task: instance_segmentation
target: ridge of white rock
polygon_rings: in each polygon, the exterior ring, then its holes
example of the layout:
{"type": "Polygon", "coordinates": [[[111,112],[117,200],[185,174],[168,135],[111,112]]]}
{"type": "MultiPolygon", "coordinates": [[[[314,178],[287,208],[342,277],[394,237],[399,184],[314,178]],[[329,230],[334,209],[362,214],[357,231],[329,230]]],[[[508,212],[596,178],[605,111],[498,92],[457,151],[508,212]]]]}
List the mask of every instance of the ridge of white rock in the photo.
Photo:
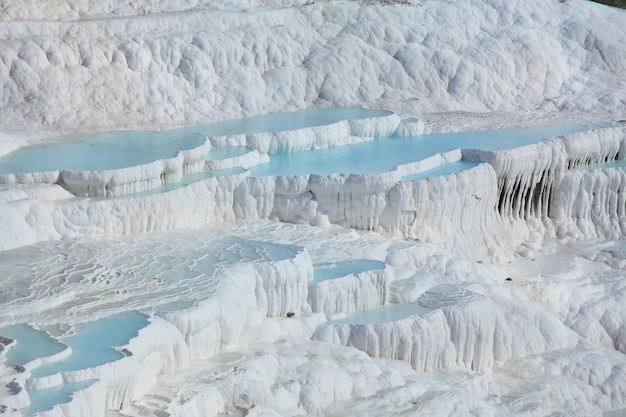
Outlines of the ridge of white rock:
{"type": "Polygon", "coordinates": [[[618,126],[565,136],[511,150],[494,152],[463,149],[463,157],[467,159],[488,162],[494,169],[498,178],[498,212],[504,218],[521,219],[527,222],[538,218],[542,224],[539,228],[541,234],[548,236],[587,238],[602,237],[617,239],[623,235],[619,219],[621,211],[620,199],[621,191],[620,178],[622,167],[609,167],[611,163],[620,163],[625,155],[626,131],[623,127],[618,126]],[[609,164],[602,170],[602,164],[609,164]]]}
{"type": "Polygon", "coordinates": [[[624,205],[625,173],[624,168],[583,170],[568,172],[557,189],[556,197],[560,204],[555,205],[560,209],[554,214],[557,219],[564,221],[560,226],[560,234],[577,237],[582,236],[589,238],[599,237],[617,240],[621,239],[626,231],[626,225],[624,221],[624,205]]]}

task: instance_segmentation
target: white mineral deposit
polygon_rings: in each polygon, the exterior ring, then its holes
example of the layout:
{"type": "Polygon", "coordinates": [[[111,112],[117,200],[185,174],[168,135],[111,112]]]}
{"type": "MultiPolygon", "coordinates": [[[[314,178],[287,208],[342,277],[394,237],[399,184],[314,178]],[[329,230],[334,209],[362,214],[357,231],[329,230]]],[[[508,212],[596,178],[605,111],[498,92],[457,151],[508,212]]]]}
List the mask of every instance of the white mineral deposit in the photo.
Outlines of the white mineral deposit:
{"type": "Polygon", "coordinates": [[[625,417],[626,413],[626,11],[585,0],[162,0],[0,0],[0,416],[58,417],[519,416],[625,417]]]}

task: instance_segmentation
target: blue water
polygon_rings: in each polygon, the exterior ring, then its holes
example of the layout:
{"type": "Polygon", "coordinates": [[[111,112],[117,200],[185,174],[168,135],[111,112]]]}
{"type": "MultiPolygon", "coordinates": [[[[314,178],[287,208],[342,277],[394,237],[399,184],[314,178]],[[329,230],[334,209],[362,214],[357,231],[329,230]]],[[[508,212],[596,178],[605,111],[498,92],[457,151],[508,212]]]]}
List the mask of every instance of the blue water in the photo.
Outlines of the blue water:
{"type": "Polygon", "coordinates": [[[152,162],[157,160],[174,157],[183,149],[191,149],[204,143],[207,138],[198,134],[164,133],[144,131],[112,131],[88,137],[69,139],[61,142],[41,144],[21,148],[0,158],[0,174],[15,173],[40,172],[58,170],[81,171],[118,169],[152,162]]]}
{"type": "Polygon", "coordinates": [[[388,304],[378,308],[350,314],[341,319],[330,321],[329,324],[370,324],[397,321],[414,315],[420,315],[428,313],[432,311],[432,309],[418,305],[418,304],[409,303],[407,304],[388,304]]]}
{"type": "Polygon", "coordinates": [[[618,240],[613,242],[613,244],[609,247],[606,249],[609,250],[619,252],[626,252],[626,240],[618,240]]]}
{"type": "MultiPolygon", "coordinates": [[[[69,346],[73,352],[66,358],[34,368],[31,376],[35,378],[54,374],[58,372],[84,369],[100,365],[122,358],[123,354],[111,348],[126,344],[131,338],[136,336],[139,330],[148,324],[148,316],[133,311],[115,315],[104,319],[77,325],[76,330],[76,335],[63,339],[64,344],[55,339],[45,332],[24,324],[6,326],[0,329],[0,335],[17,340],[17,345],[7,355],[7,363],[14,365],[24,365],[35,359],[51,356],[64,350],[69,346]]],[[[76,391],[86,388],[93,384],[96,380],[90,380],[73,383],[64,384],[41,390],[32,390],[28,392],[32,404],[26,409],[21,411],[26,415],[30,415],[40,412],[50,410],[57,404],[69,402],[76,391]]]]}
{"type": "Polygon", "coordinates": [[[52,363],[43,365],[33,370],[32,375],[35,378],[51,375],[61,372],[78,370],[90,368],[120,359],[124,356],[112,347],[126,345],[129,340],[137,335],[139,330],[148,325],[148,316],[135,311],[129,311],[91,322],[79,324],[75,328],[76,334],[62,340],[72,348],[72,354],[66,358],[52,363]]]}
{"type": "Polygon", "coordinates": [[[438,153],[446,152],[461,148],[472,148],[490,151],[495,151],[513,148],[538,142],[552,136],[574,133],[587,129],[585,124],[569,123],[565,124],[547,124],[521,129],[512,129],[489,131],[478,131],[425,135],[414,137],[380,139],[352,145],[286,154],[272,155],[269,162],[252,168],[251,175],[258,177],[280,175],[292,175],[315,174],[325,175],[335,173],[363,174],[387,172],[392,171],[399,165],[421,160],[438,153]]]}
{"type": "Polygon", "coordinates": [[[29,325],[25,324],[18,324],[16,325],[11,325],[0,328],[0,335],[16,340],[17,342],[16,346],[7,353],[7,362],[12,365],[24,365],[36,359],[51,356],[61,352],[68,347],[61,343],[44,331],[35,329],[29,325]]]}
{"type": "Polygon", "coordinates": [[[352,120],[376,117],[389,116],[392,112],[381,110],[376,110],[353,107],[348,108],[310,109],[287,113],[279,113],[225,121],[204,125],[186,127],[179,130],[185,132],[195,132],[210,136],[219,136],[235,134],[249,134],[267,132],[274,132],[294,130],[309,127],[326,125],[345,120],[352,120]]]}
{"type": "MultiPolygon", "coordinates": [[[[340,121],[385,116],[393,113],[387,111],[358,108],[335,108],[333,109],[310,109],[296,112],[273,114],[225,121],[162,132],[140,131],[113,131],[90,136],[66,139],[59,142],[42,144],[25,147],[0,157],[0,174],[38,172],[58,170],[81,171],[120,169],[176,156],[180,150],[193,148],[205,142],[207,136],[218,136],[230,134],[247,134],[264,132],[293,130],[307,127],[325,125],[340,121]]],[[[210,150],[209,159],[219,159],[220,152],[225,157],[241,155],[244,151],[241,146],[237,149],[219,148],[210,150]]]]}
{"type": "Polygon", "coordinates": [[[299,250],[295,246],[279,244],[268,242],[253,242],[260,246],[264,252],[266,256],[270,258],[273,261],[279,261],[293,258],[299,250]]]}
{"type": "Polygon", "coordinates": [[[314,271],[313,282],[320,282],[341,277],[352,274],[356,274],[371,270],[381,270],[385,268],[385,263],[377,260],[361,259],[337,263],[331,267],[316,269],[314,271]]]}
{"type": "Polygon", "coordinates": [[[451,163],[442,165],[426,171],[419,173],[407,175],[402,177],[401,181],[419,180],[425,178],[432,178],[440,176],[448,175],[466,170],[476,166],[480,163],[476,162],[466,161],[461,160],[451,163]]]}
{"type": "MultiPolygon", "coordinates": [[[[199,126],[192,126],[166,132],[128,131],[109,132],[92,136],[27,147],[0,157],[0,174],[49,171],[59,169],[76,171],[117,169],[151,162],[156,160],[175,156],[180,150],[192,148],[204,142],[207,135],[246,134],[270,131],[283,131],[328,124],[343,120],[385,116],[391,114],[387,111],[356,108],[338,108],[332,109],[311,109],[297,112],[274,114],[220,122],[199,126]]],[[[286,154],[273,155],[268,163],[251,168],[251,174],[256,177],[281,175],[349,173],[366,174],[393,171],[398,165],[418,161],[437,153],[465,147],[494,151],[535,143],[547,137],[577,132],[589,128],[584,123],[545,124],[529,128],[492,131],[481,131],[428,135],[405,138],[387,138],[354,145],[286,154]]],[[[138,195],[160,193],[179,188],[208,177],[231,174],[238,171],[205,172],[185,177],[179,184],[170,184],[138,195]]],[[[250,149],[243,146],[212,148],[207,155],[207,159],[220,159],[242,155],[250,149]]],[[[473,165],[460,162],[443,167],[440,170],[403,178],[407,180],[459,172],[473,165]]]]}
{"type": "MultiPolygon", "coordinates": [[[[416,137],[380,139],[353,145],[285,154],[271,155],[270,162],[250,168],[251,175],[258,177],[281,175],[325,174],[340,173],[368,174],[393,171],[399,165],[421,160],[435,154],[461,148],[473,148],[494,151],[512,148],[535,143],[552,136],[574,133],[589,128],[585,123],[556,124],[552,123],[523,129],[511,129],[491,131],[479,131],[426,135],[416,137]]],[[[251,118],[259,122],[258,129],[262,126],[277,128],[295,128],[299,126],[309,126],[315,123],[336,121],[348,116],[369,117],[379,111],[359,109],[324,109],[251,118]],[[313,117],[307,124],[306,115],[313,117]]],[[[230,175],[242,172],[241,168],[231,170],[217,171],[207,171],[184,177],[182,182],[175,184],[168,184],[153,190],[134,195],[140,196],[165,192],[182,187],[205,178],[221,175],[230,175]]],[[[401,180],[409,180],[440,176],[462,171],[478,164],[470,161],[460,161],[444,165],[422,173],[404,176],[401,180]]],[[[216,159],[243,154],[248,148],[241,145],[229,148],[211,148],[210,157],[216,159]]],[[[247,125],[248,119],[217,123],[213,128],[226,123],[227,128],[235,131],[236,122],[240,123],[238,132],[246,130],[252,131],[255,124],[247,125]]],[[[206,131],[202,134],[217,133],[206,131]]]]}
{"type": "Polygon", "coordinates": [[[41,412],[52,410],[55,405],[70,402],[74,393],[80,390],[87,388],[97,381],[95,380],[90,380],[65,384],[41,390],[32,390],[28,392],[31,402],[30,406],[26,410],[22,410],[25,415],[30,415],[41,412]]]}
{"type": "Polygon", "coordinates": [[[580,170],[592,170],[596,169],[613,168],[617,168],[626,167],[626,160],[620,159],[621,160],[616,160],[608,162],[595,164],[590,165],[578,168],[580,170]]]}

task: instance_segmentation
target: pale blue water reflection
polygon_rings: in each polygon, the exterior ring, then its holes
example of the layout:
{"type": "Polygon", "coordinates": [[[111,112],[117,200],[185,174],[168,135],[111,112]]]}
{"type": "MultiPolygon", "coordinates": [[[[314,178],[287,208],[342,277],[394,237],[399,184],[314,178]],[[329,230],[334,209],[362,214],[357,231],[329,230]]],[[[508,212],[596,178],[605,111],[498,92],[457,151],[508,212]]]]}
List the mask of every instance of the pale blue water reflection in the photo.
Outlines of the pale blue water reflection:
{"type": "Polygon", "coordinates": [[[345,120],[354,120],[392,115],[390,111],[350,107],[344,108],[310,109],[287,113],[279,113],[224,121],[203,125],[186,127],[178,130],[185,132],[196,132],[211,136],[218,136],[238,134],[250,134],[268,132],[277,132],[295,130],[310,127],[327,125],[345,120]]]}
{"type": "Polygon", "coordinates": [[[128,343],[130,339],[137,336],[138,331],[149,324],[147,315],[134,311],[129,311],[91,322],[78,324],[75,329],[76,334],[61,340],[72,348],[72,354],[65,358],[52,363],[43,365],[33,370],[32,375],[35,378],[51,375],[61,372],[91,368],[123,358],[123,354],[112,348],[118,346],[122,346],[128,343]]]}
{"type": "Polygon", "coordinates": [[[583,167],[577,168],[577,170],[589,170],[609,168],[626,168],[626,159],[619,159],[617,160],[609,161],[607,162],[588,165],[583,167]]]}
{"type": "MultiPolygon", "coordinates": [[[[78,171],[110,170],[138,165],[176,156],[180,150],[189,149],[199,146],[206,140],[206,136],[220,136],[234,134],[245,134],[294,130],[308,127],[326,125],[344,120],[351,120],[386,116],[393,113],[388,111],[356,108],[310,109],[288,113],[280,113],[218,122],[160,132],[148,131],[114,131],[72,138],[67,138],[60,141],[24,147],[0,157],[0,174],[39,172],[59,170],[78,171]]],[[[209,159],[221,159],[216,156],[221,152],[225,157],[242,155],[242,149],[222,149],[210,150],[209,159]]]]}
{"type": "Polygon", "coordinates": [[[353,145],[286,154],[272,155],[269,163],[251,168],[252,175],[257,177],[283,175],[292,175],[315,174],[326,175],[336,173],[367,174],[393,171],[397,166],[421,160],[438,153],[446,152],[461,148],[472,148],[490,151],[509,149],[538,142],[548,137],[578,132],[589,128],[586,124],[569,123],[547,124],[521,129],[511,129],[487,131],[478,131],[425,135],[414,137],[380,139],[353,145]]]}
{"type": "Polygon", "coordinates": [[[7,353],[6,357],[9,364],[14,365],[24,365],[36,359],[48,357],[60,353],[68,347],[61,343],[44,331],[38,330],[27,324],[8,325],[0,329],[0,335],[16,340],[17,342],[16,346],[7,353]]]}
{"type": "Polygon", "coordinates": [[[265,256],[269,257],[273,261],[279,261],[294,258],[299,250],[298,248],[294,246],[275,243],[267,242],[253,241],[249,242],[259,245],[265,256]]]}
{"type": "Polygon", "coordinates": [[[73,383],[69,383],[56,386],[49,388],[38,390],[32,390],[28,392],[31,403],[29,407],[22,412],[26,415],[31,415],[42,412],[52,410],[55,405],[70,402],[74,393],[78,391],[89,387],[94,384],[97,380],[88,380],[73,383]]]}
{"type": "Polygon", "coordinates": [[[356,274],[371,270],[381,270],[385,268],[385,263],[380,261],[367,259],[361,259],[357,260],[353,260],[337,263],[329,267],[321,268],[316,268],[314,271],[313,282],[320,282],[341,277],[352,274],[356,274]]]}
{"type": "Polygon", "coordinates": [[[157,160],[175,157],[181,149],[191,149],[204,143],[207,138],[198,134],[140,131],[113,131],[87,137],[69,139],[59,142],[41,144],[25,147],[0,157],[0,174],[38,172],[59,170],[78,171],[110,170],[117,169],[149,163],[157,160]]]}

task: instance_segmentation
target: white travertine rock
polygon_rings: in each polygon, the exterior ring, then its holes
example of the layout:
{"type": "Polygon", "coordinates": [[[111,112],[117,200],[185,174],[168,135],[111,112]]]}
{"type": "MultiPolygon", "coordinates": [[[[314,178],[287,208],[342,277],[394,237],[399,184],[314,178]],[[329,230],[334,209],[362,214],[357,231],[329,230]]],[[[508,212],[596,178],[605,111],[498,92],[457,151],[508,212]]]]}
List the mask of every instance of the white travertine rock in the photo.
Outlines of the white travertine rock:
{"type": "Polygon", "coordinates": [[[357,347],[374,357],[407,361],[416,371],[427,372],[436,369],[457,366],[480,372],[489,372],[495,364],[552,350],[575,346],[578,342],[578,337],[550,315],[537,311],[530,313],[527,308],[519,310],[520,304],[509,301],[495,303],[488,298],[454,285],[439,285],[424,293],[416,302],[431,310],[396,320],[382,321],[374,323],[334,324],[330,322],[318,328],[314,337],[319,340],[357,347]]]}
{"type": "MultiPolygon", "coordinates": [[[[31,379],[27,368],[7,366],[6,350],[0,351],[0,414],[18,417],[30,403],[29,390],[96,378],[95,383],[72,394],[71,400],[37,414],[49,417],[157,416],[282,415],[598,415],[626,409],[625,360],[626,338],[623,279],[624,255],[619,246],[590,250],[551,264],[528,265],[509,278],[471,260],[501,261],[538,254],[551,239],[624,239],[625,168],[588,166],[626,160],[624,126],[582,133],[508,151],[454,150],[377,175],[332,174],[253,178],[247,172],[204,179],[168,192],[104,199],[73,197],[116,196],[148,191],[203,170],[210,146],[250,146],[257,149],[248,156],[209,164],[210,169],[245,168],[267,160],[267,154],[309,150],[437,130],[427,119],[448,119],[448,131],[467,128],[465,113],[487,118],[496,111],[500,123],[565,111],[600,114],[603,120],[623,118],[626,64],[626,12],[585,1],[514,1],[306,2],[298,0],[194,0],[151,2],[111,0],[5,0],[0,7],[0,156],[27,145],[70,134],[126,128],[158,129],[315,107],[361,106],[394,111],[398,114],[296,130],[209,138],[203,147],[183,151],[176,157],[122,170],[74,173],[65,171],[0,175],[0,260],[3,266],[0,294],[3,322],[43,322],[63,335],[69,323],[132,308],[151,310],[151,323],[124,347],[132,354],[106,365],[31,379]],[[318,258],[359,253],[341,250],[372,234],[381,240],[368,248],[389,264],[390,276],[371,273],[310,288],[312,261],[306,248],[278,260],[253,247],[261,262],[243,263],[248,248],[228,241],[228,254],[243,264],[213,272],[199,239],[182,252],[166,237],[142,248],[149,232],[164,232],[261,219],[293,223],[293,233],[280,238],[283,243],[306,246],[312,233],[299,223],[324,226],[333,237],[318,244],[318,258]],[[334,324],[312,310],[338,314],[386,303],[393,295],[393,301],[416,302],[429,311],[397,320],[370,324],[334,324]],[[456,175],[402,182],[400,177],[461,159],[484,162],[456,175]],[[175,263],[191,259],[166,272],[145,266],[175,263]],[[152,312],[152,301],[178,307],[152,312]],[[126,245],[107,244],[105,239],[126,236],[126,245]],[[80,245],[95,253],[81,261],[80,245]],[[47,252],[36,244],[54,240],[47,252]]],[[[265,239],[269,228],[246,235],[265,239]]]]}
{"type": "Polygon", "coordinates": [[[215,160],[206,160],[205,165],[206,169],[213,170],[222,170],[236,168],[241,168],[248,169],[262,163],[265,163],[269,161],[267,154],[261,154],[255,149],[250,149],[250,151],[244,154],[239,156],[215,160]]]}
{"type": "Polygon", "coordinates": [[[396,130],[401,121],[400,117],[394,113],[388,111],[388,114],[374,117],[340,121],[324,125],[307,127],[293,130],[230,135],[211,137],[209,139],[212,145],[217,147],[236,146],[247,146],[255,149],[264,154],[276,154],[296,152],[315,149],[321,149],[336,146],[342,146],[391,136],[396,130]]]}
{"type": "Polygon", "coordinates": [[[387,303],[389,295],[390,272],[383,269],[357,273],[334,279],[309,283],[308,288],[308,302],[313,312],[322,312],[328,315],[368,310],[379,307],[387,303]]]}

